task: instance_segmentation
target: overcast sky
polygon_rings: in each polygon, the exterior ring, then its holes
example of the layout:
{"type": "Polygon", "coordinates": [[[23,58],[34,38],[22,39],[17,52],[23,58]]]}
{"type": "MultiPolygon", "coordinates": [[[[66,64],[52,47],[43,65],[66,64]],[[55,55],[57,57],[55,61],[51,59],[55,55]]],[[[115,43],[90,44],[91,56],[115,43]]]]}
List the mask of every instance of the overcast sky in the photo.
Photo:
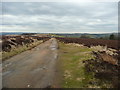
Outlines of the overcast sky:
{"type": "Polygon", "coordinates": [[[39,32],[43,33],[54,32],[72,32],[87,33],[85,32],[94,33],[100,33],[117,32],[118,30],[118,3],[116,2],[103,2],[105,3],[99,2],[88,2],[80,3],[82,2],[77,3],[71,2],[47,2],[39,2],[33,3],[26,2],[28,3],[22,2],[15,2],[17,3],[11,2],[12,3],[7,2],[5,3],[1,3],[2,5],[2,13],[0,13],[2,16],[3,22],[0,25],[1,27],[2,25],[2,31],[5,32],[39,32]]]}

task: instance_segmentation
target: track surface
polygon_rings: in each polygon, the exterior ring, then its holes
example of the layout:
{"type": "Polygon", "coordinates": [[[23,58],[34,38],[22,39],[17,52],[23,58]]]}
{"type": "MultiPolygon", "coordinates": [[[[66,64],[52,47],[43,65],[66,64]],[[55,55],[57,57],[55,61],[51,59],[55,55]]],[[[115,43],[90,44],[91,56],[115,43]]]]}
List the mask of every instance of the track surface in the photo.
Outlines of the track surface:
{"type": "Polygon", "coordinates": [[[2,75],[3,87],[8,88],[45,88],[49,86],[53,85],[55,77],[56,70],[57,54],[58,56],[57,51],[58,45],[56,39],[53,38],[43,43],[36,47],[31,50],[26,51],[7,60],[3,62],[3,73],[2,75]]]}

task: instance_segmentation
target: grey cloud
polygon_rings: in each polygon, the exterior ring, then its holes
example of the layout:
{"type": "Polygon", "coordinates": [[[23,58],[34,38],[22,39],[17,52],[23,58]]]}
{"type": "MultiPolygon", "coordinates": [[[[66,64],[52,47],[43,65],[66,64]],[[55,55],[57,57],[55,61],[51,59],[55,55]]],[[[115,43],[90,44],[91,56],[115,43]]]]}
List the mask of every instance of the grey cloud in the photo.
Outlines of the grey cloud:
{"type": "Polygon", "coordinates": [[[87,31],[95,31],[99,30],[99,32],[111,30],[109,31],[115,30],[117,31],[117,8],[118,8],[117,3],[112,2],[102,3],[62,3],[41,2],[40,3],[36,2],[38,3],[2,3],[3,9],[3,24],[4,30],[6,25],[6,30],[10,28],[8,27],[15,29],[18,27],[23,30],[22,26],[23,27],[27,27],[24,30],[26,29],[26,31],[31,29],[31,30],[33,29],[37,31],[43,32],[47,32],[51,31],[56,32],[65,32],[69,31],[71,32],[78,31],[76,32],[87,31]],[[11,25],[12,27],[9,26],[11,25]]]}
{"type": "Polygon", "coordinates": [[[81,3],[76,5],[71,3],[53,3],[49,2],[51,3],[45,2],[38,3],[34,2],[36,3],[3,3],[3,12],[6,14],[24,15],[46,15],[44,14],[49,15],[55,15],[62,16],[67,15],[72,16],[70,15],[79,16],[95,17],[100,16],[106,14],[106,15],[110,14],[111,15],[115,13],[112,13],[117,11],[117,3],[92,3],[94,4],[90,3],[81,3]]]}

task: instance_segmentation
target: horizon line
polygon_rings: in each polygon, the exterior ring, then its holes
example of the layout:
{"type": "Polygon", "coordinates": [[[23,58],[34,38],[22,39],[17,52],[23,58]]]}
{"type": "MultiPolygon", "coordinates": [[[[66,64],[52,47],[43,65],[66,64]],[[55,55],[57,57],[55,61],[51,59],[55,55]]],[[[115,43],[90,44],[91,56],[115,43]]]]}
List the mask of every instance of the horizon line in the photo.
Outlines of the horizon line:
{"type": "Polygon", "coordinates": [[[70,33],[68,34],[79,33],[79,34],[82,33],[80,34],[85,33],[95,34],[99,34],[112,33],[120,33],[118,32],[11,32],[7,31],[9,32],[0,32],[1,33],[58,33],[56,34],[63,33],[70,33]]]}

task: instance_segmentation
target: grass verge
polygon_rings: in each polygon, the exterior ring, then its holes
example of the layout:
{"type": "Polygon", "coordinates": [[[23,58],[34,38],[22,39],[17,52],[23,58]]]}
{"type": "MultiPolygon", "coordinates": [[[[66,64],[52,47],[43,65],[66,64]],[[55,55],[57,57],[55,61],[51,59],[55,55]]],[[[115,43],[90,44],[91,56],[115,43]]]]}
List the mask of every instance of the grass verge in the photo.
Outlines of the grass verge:
{"type": "Polygon", "coordinates": [[[90,53],[94,50],[93,49],[85,47],[80,47],[72,45],[68,45],[63,43],[59,43],[59,56],[58,58],[60,63],[61,73],[62,77],[61,75],[61,81],[60,85],[61,84],[60,86],[63,88],[100,88],[100,86],[98,85],[94,85],[96,84],[92,85],[91,83],[95,83],[97,80],[98,79],[94,78],[94,73],[87,73],[85,70],[84,64],[82,62],[85,60],[91,59],[95,57],[90,53]]]}
{"type": "Polygon", "coordinates": [[[18,48],[13,49],[9,52],[2,52],[2,59],[3,61],[13,56],[18,54],[27,50],[29,50],[35,47],[43,42],[42,40],[40,41],[34,42],[30,44],[21,46],[16,47],[18,48]]]}

